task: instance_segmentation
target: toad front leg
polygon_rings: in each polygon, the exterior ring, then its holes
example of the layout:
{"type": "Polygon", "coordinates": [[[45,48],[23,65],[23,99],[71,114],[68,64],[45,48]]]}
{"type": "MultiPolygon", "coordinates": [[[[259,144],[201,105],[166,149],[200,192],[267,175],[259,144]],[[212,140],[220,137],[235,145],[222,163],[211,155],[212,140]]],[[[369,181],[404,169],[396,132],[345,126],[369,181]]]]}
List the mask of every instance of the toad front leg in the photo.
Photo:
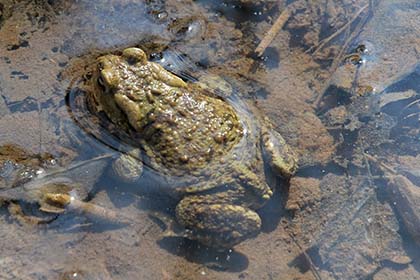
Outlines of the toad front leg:
{"type": "Polygon", "coordinates": [[[296,172],[297,166],[297,156],[278,132],[271,128],[271,124],[267,127],[263,126],[261,132],[262,149],[267,162],[272,168],[275,172],[281,175],[285,178],[289,178],[296,172]]]}
{"type": "Polygon", "coordinates": [[[124,181],[129,183],[136,182],[141,176],[143,172],[143,163],[141,159],[141,153],[139,149],[133,149],[125,153],[121,154],[112,164],[112,168],[114,172],[118,177],[124,181]]]}

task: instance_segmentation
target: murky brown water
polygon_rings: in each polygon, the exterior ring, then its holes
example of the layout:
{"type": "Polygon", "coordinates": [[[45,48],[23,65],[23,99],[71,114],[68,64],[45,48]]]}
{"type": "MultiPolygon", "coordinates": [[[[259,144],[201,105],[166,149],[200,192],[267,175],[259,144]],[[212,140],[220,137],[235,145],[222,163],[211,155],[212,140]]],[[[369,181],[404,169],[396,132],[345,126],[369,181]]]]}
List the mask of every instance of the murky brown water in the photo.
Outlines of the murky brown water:
{"type": "Polygon", "coordinates": [[[415,0],[381,1],[354,0],[312,1],[46,1],[0,0],[0,171],[1,204],[0,213],[0,279],[420,279],[420,236],[419,95],[420,5],[415,0]],[[175,51],[191,62],[198,76],[208,73],[220,75],[230,81],[243,98],[253,102],[274,122],[276,128],[299,154],[299,169],[288,185],[279,180],[275,195],[267,205],[258,211],[263,221],[263,230],[256,238],[245,241],[231,250],[220,252],[186,239],[162,237],[164,224],[149,215],[158,211],[171,217],[176,203],[164,195],[153,193],[152,178],[145,176],[137,184],[127,184],[114,177],[108,166],[110,159],[94,157],[115,154],[114,148],[91,136],[75,122],[67,103],[69,90],[99,55],[115,52],[129,46],[143,47],[156,62],[185,77],[188,69],[174,68],[161,58],[167,50],[175,51]],[[39,210],[36,191],[52,180],[63,180],[73,178],[79,198],[131,219],[134,223],[112,224],[75,212],[46,214],[39,210]],[[283,11],[288,11],[287,21],[260,58],[253,51],[283,11]]]}

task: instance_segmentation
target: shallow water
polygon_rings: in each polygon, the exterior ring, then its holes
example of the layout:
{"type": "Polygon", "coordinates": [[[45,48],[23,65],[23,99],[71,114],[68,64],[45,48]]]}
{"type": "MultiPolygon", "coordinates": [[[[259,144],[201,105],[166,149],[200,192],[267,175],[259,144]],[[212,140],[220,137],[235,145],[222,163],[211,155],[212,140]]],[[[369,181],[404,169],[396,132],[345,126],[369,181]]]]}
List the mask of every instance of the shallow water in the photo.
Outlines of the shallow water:
{"type": "Polygon", "coordinates": [[[252,4],[248,1],[64,1],[36,1],[0,0],[0,185],[1,191],[14,187],[13,198],[4,195],[0,210],[1,235],[0,279],[309,279],[420,279],[419,232],[420,227],[419,132],[419,89],[420,7],[417,1],[283,1],[252,4]],[[73,169],[74,165],[104,154],[115,158],[118,140],[104,141],[78,125],[69,106],[69,93],[98,56],[119,51],[127,46],[138,46],[146,50],[151,58],[182,77],[194,80],[210,74],[223,76],[243,99],[256,104],[299,155],[299,171],[287,184],[279,178],[274,198],[258,212],[263,220],[262,232],[255,238],[222,252],[183,238],[163,237],[166,225],[158,215],[173,218],[176,201],[155,190],[160,189],[154,173],[145,173],[139,183],[125,183],[114,176],[109,166],[73,169]],[[33,193],[20,186],[41,186],[45,181],[40,176],[54,173],[53,179],[78,177],[78,198],[117,213],[121,219],[130,219],[129,223],[112,223],[76,212],[57,214],[39,212],[37,203],[28,199],[33,193]],[[288,20],[261,57],[255,55],[254,50],[278,16],[285,8],[291,11],[288,20]],[[182,56],[190,64],[180,68],[167,60],[168,50],[182,56]],[[15,212],[18,203],[28,216],[42,219],[42,223],[35,225],[15,212]]]}

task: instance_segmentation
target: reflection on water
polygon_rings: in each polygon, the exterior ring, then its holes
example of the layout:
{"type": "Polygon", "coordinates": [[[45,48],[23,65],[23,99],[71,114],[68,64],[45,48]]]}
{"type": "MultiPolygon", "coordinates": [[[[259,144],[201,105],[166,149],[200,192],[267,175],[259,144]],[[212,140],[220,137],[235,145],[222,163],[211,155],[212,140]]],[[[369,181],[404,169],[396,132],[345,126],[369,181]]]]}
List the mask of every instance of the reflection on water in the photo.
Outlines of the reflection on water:
{"type": "Polygon", "coordinates": [[[2,251],[0,258],[0,278],[5,279],[239,279],[418,279],[420,274],[418,246],[420,238],[419,111],[420,96],[418,56],[420,32],[419,4],[413,0],[385,1],[235,1],[39,1],[1,0],[0,5],[0,194],[0,231],[2,251]],[[223,76],[244,99],[255,103],[300,155],[300,169],[287,185],[279,182],[274,197],[259,212],[263,221],[263,231],[255,238],[239,244],[232,250],[219,251],[183,238],[166,236],[173,223],[176,200],[159,192],[159,182],[153,172],[143,174],[141,184],[123,182],[114,176],[109,166],[112,158],[117,155],[118,140],[112,139],[105,143],[80,128],[66,104],[66,98],[77,98],[77,92],[69,90],[87,73],[95,58],[109,52],[117,53],[127,46],[142,46],[152,58],[183,78],[194,80],[210,74],[223,76]],[[71,212],[44,200],[45,193],[59,192],[69,179],[77,184],[79,208],[71,212]],[[283,27],[276,35],[261,59],[253,51],[284,9],[291,11],[283,27]],[[99,213],[114,218],[114,222],[104,222],[99,213]],[[105,161],[93,159],[102,155],[110,155],[105,161]]]}

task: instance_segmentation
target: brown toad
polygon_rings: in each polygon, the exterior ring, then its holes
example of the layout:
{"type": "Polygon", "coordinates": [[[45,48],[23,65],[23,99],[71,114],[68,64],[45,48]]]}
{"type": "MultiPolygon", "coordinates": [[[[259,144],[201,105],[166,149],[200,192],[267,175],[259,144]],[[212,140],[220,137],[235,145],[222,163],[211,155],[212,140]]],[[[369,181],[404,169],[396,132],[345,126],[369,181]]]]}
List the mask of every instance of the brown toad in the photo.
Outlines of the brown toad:
{"type": "Polygon", "coordinates": [[[261,207],[269,200],[273,193],[267,182],[264,165],[267,164],[273,173],[288,178],[295,172],[297,164],[296,157],[284,140],[254,108],[233,97],[223,98],[196,83],[187,83],[158,64],[148,61],[145,52],[138,48],[127,48],[119,55],[106,55],[98,58],[97,68],[92,79],[94,85],[88,94],[88,102],[92,111],[105,113],[115,127],[125,131],[144,152],[143,161],[163,178],[169,192],[176,195],[180,200],[176,209],[176,221],[187,229],[188,237],[210,246],[229,248],[246,239],[254,236],[260,231],[261,220],[255,210],[261,207]]]}

